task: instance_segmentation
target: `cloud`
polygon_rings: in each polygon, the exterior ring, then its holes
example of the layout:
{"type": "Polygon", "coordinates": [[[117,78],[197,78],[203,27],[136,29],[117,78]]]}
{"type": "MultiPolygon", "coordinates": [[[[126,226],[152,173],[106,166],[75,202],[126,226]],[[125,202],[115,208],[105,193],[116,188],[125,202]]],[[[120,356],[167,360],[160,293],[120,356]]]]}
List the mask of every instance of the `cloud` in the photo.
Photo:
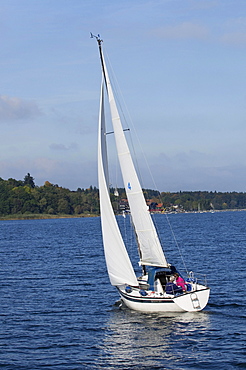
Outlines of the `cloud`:
{"type": "Polygon", "coordinates": [[[192,0],[190,3],[192,11],[193,10],[205,10],[209,9],[216,8],[218,7],[219,3],[217,0],[202,0],[196,1],[198,0],[192,0]]]}
{"type": "Polygon", "coordinates": [[[221,37],[221,41],[226,44],[238,46],[245,46],[246,44],[246,32],[230,32],[232,33],[227,33],[225,34],[221,37]]]}
{"type": "Polygon", "coordinates": [[[190,22],[183,22],[183,23],[171,26],[163,27],[154,30],[153,33],[161,38],[170,39],[204,39],[208,37],[209,33],[208,29],[204,26],[203,25],[190,22]]]}
{"type": "Polygon", "coordinates": [[[240,16],[238,17],[229,17],[223,25],[224,27],[223,31],[219,39],[222,43],[229,45],[236,46],[245,46],[246,44],[246,17],[244,16],[240,16]]]}
{"type": "Polygon", "coordinates": [[[186,168],[193,168],[197,166],[197,167],[204,168],[213,161],[213,156],[195,150],[191,150],[187,152],[180,152],[175,154],[171,156],[168,156],[164,153],[160,153],[158,158],[155,159],[155,162],[157,162],[162,165],[165,165],[166,167],[179,169],[186,168]]]}
{"type": "Polygon", "coordinates": [[[9,97],[4,95],[0,95],[0,122],[10,121],[14,121],[26,119],[31,119],[41,114],[41,112],[35,102],[23,100],[19,98],[15,97],[9,97]]]}
{"type": "Polygon", "coordinates": [[[51,150],[60,151],[65,151],[78,149],[76,148],[78,147],[76,143],[71,143],[70,145],[66,146],[63,144],[52,143],[52,145],[51,143],[49,147],[51,150]]]}

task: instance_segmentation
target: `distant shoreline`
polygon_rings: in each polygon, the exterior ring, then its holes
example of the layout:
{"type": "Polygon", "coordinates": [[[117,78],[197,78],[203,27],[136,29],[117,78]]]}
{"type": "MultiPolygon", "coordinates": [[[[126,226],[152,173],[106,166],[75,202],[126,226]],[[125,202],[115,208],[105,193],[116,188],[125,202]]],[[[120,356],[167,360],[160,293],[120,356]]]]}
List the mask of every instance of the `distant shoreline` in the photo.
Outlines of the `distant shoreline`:
{"type": "MultiPolygon", "coordinates": [[[[88,214],[70,215],[66,214],[58,215],[53,215],[45,214],[41,215],[37,214],[27,214],[25,215],[16,215],[0,216],[0,221],[5,221],[26,220],[35,220],[50,219],[54,219],[75,218],[83,218],[96,217],[100,217],[100,215],[96,214],[88,214]]],[[[203,211],[199,212],[195,211],[177,212],[178,213],[173,212],[167,213],[160,213],[156,212],[156,214],[168,214],[166,215],[175,214],[180,214],[195,213],[199,214],[204,213],[208,213],[229,212],[235,212],[246,211],[246,209],[227,209],[223,210],[215,210],[211,212],[212,211],[203,211]]]]}

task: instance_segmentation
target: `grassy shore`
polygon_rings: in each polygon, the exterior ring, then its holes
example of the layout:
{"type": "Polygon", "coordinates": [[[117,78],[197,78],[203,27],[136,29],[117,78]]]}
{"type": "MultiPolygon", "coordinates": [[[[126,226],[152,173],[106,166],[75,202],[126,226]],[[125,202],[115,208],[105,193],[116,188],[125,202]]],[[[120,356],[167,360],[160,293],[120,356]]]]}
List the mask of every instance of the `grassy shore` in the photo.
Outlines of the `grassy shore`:
{"type": "Polygon", "coordinates": [[[83,214],[75,215],[61,214],[57,215],[45,214],[12,214],[14,215],[0,216],[0,221],[13,220],[23,220],[42,219],[50,219],[69,218],[75,218],[92,217],[96,217],[99,215],[93,214],[83,214]]]}

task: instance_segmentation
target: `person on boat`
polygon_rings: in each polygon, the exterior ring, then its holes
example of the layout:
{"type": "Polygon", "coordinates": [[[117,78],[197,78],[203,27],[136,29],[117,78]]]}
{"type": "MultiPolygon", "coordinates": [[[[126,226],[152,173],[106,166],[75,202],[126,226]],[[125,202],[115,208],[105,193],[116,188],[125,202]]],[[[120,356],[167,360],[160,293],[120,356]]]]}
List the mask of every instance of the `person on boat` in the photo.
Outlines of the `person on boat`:
{"type": "Polygon", "coordinates": [[[178,294],[182,294],[183,292],[182,288],[178,286],[174,283],[175,279],[176,278],[172,275],[171,274],[169,281],[166,285],[165,289],[165,293],[168,294],[174,295],[178,293],[178,294]]]}
{"type": "Polygon", "coordinates": [[[176,272],[177,273],[174,273],[175,280],[175,284],[180,287],[181,287],[184,293],[187,289],[184,279],[176,272]]]}

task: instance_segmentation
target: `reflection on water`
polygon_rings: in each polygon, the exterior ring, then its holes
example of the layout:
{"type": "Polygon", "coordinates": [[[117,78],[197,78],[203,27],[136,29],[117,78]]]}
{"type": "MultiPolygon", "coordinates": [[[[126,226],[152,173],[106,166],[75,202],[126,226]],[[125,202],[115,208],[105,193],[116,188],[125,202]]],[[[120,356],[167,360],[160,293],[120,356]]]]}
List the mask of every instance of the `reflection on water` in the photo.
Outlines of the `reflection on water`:
{"type": "Polygon", "coordinates": [[[140,313],[126,309],[116,309],[112,311],[106,327],[104,339],[100,345],[100,354],[97,359],[96,366],[98,368],[116,369],[117,368],[156,369],[182,369],[178,363],[180,359],[184,360],[184,354],[187,353],[187,359],[193,359],[192,362],[196,360],[195,350],[193,354],[192,343],[197,344],[197,338],[201,338],[203,333],[209,329],[210,323],[209,314],[205,312],[185,313],[148,314],[140,313]]]}

